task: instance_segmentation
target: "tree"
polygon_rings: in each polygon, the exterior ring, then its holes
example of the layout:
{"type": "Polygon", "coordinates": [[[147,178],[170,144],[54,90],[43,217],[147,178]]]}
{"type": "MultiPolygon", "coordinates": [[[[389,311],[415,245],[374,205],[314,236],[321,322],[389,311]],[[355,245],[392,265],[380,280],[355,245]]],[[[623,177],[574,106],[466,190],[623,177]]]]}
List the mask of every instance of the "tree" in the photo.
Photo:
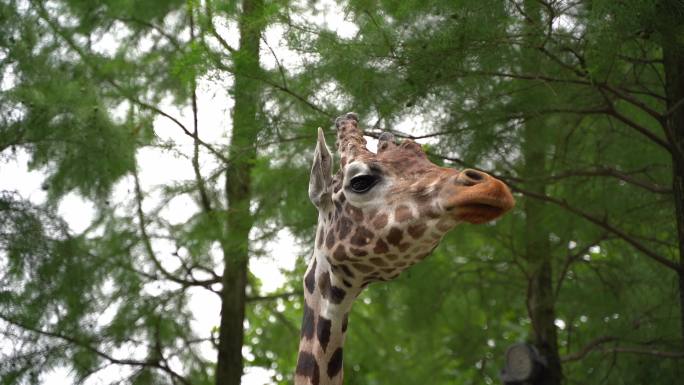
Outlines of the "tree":
{"type": "Polygon", "coordinates": [[[505,348],[525,340],[539,347],[552,370],[540,380],[547,383],[672,383],[683,374],[682,187],[682,92],[681,5],[676,1],[425,1],[341,2],[340,16],[359,27],[356,35],[341,35],[309,18],[321,11],[317,4],[245,0],[241,2],[168,0],[154,2],[1,0],[0,69],[2,76],[0,147],[3,159],[27,155],[32,168],[45,172],[46,202],[32,201],[13,192],[0,193],[0,328],[14,349],[3,354],[0,372],[4,383],[34,383],[56,366],[72,368],[77,382],[115,366],[117,376],[130,383],[237,383],[244,364],[272,369],[274,382],[287,383],[294,371],[301,305],[298,299],[305,257],[276,293],[262,293],[259,279],[248,272],[248,260],[263,255],[262,245],[284,227],[305,245],[312,245],[315,210],[304,202],[315,127],[327,127],[337,112],[357,111],[372,137],[384,130],[422,141],[434,161],[450,167],[478,167],[506,180],[519,198],[518,209],[492,226],[458,228],[429,258],[391,284],[371,287],[354,309],[345,371],[347,384],[497,383],[505,348]],[[232,118],[213,139],[202,90],[211,82],[230,91],[232,118]],[[58,214],[59,202],[73,192],[95,204],[94,223],[82,233],[74,232],[58,214]],[[220,298],[223,314],[218,329],[194,331],[190,305],[198,291],[220,298]],[[187,168],[187,175],[161,186],[150,185],[143,157],[164,155],[187,168]],[[282,48],[267,37],[272,30],[282,30],[283,43],[298,60],[279,56],[282,48]],[[180,201],[192,208],[187,217],[173,221],[168,213],[177,210],[180,201]]]}
{"type": "MultiPolygon", "coordinates": [[[[55,1],[3,1],[2,51],[2,73],[11,86],[2,93],[3,107],[0,148],[9,159],[15,151],[29,153],[32,168],[46,171],[47,203],[30,202],[14,193],[3,193],[2,215],[8,218],[2,237],[3,285],[2,315],[4,334],[16,347],[4,357],[1,373],[4,383],[32,382],[57,366],[73,368],[75,380],[80,382],[113,365],[121,369],[117,375],[134,383],[239,383],[242,372],[243,318],[248,301],[259,296],[259,281],[248,274],[248,258],[261,252],[254,238],[269,239],[281,223],[297,229],[301,222],[312,221],[313,213],[286,214],[299,204],[292,197],[306,183],[287,185],[274,194],[272,181],[306,179],[307,171],[272,163],[268,153],[283,140],[313,138],[321,116],[303,125],[282,118],[305,105],[294,92],[271,79],[287,80],[282,70],[264,71],[259,63],[265,27],[281,15],[279,5],[258,1],[232,2],[165,1],[152,3],[55,1]],[[207,141],[205,107],[199,103],[198,88],[209,81],[228,86],[234,101],[232,127],[223,127],[231,140],[207,141]],[[137,160],[146,150],[177,154],[186,161],[192,176],[164,186],[149,186],[137,160]],[[91,226],[81,234],[75,233],[55,213],[61,199],[73,191],[96,204],[97,214],[91,226]],[[189,303],[199,290],[220,296],[223,315],[217,331],[193,331],[189,303]],[[185,221],[175,222],[167,216],[175,201],[184,199],[194,210],[185,221]],[[240,48],[233,48],[215,24],[236,22],[240,48]],[[160,127],[162,120],[185,137],[166,141],[160,127]],[[268,99],[283,103],[284,107],[262,110],[268,99]],[[215,368],[205,351],[215,349],[219,352],[215,368]],[[180,108],[189,111],[189,119],[182,118],[180,108]]],[[[297,159],[296,145],[286,155],[297,159]]]]}
{"type": "Polygon", "coordinates": [[[233,112],[233,128],[226,178],[226,199],[230,213],[226,219],[226,230],[223,244],[224,268],[222,283],[222,300],[216,381],[217,385],[240,385],[242,374],[243,325],[245,317],[246,289],[248,282],[249,236],[253,222],[250,211],[251,199],[251,173],[257,156],[255,144],[260,128],[258,110],[260,105],[259,96],[259,82],[253,78],[259,67],[259,44],[264,26],[264,2],[259,0],[244,0],[242,4],[242,13],[239,21],[240,47],[235,58],[235,106],[233,112]]]}
{"type": "MultiPolygon", "coordinates": [[[[672,216],[678,201],[669,187],[672,169],[670,143],[660,122],[667,111],[656,25],[679,25],[651,2],[537,2],[531,11],[532,2],[385,2],[378,4],[350,1],[347,15],[360,29],[352,40],[322,31],[317,39],[298,46],[304,52],[318,51],[322,60],[311,65],[308,72],[333,84],[365,119],[372,136],[385,129],[417,139],[431,139],[430,151],[449,165],[479,167],[506,179],[519,195],[526,213],[518,212],[501,221],[497,245],[486,247],[478,236],[458,237],[459,250],[451,259],[455,262],[469,254],[486,259],[496,254],[498,263],[469,262],[466,267],[481,272],[487,286],[479,294],[496,302],[500,298],[510,299],[509,290],[525,293],[519,282],[530,282],[531,308],[521,307],[524,295],[511,302],[514,322],[497,325],[490,349],[466,345],[466,361],[478,355],[481,361],[454,364],[454,358],[439,360],[436,345],[411,351],[398,344],[394,360],[379,347],[405,340],[374,323],[368,338],[386,333],[394,337],[376,343],[370,353],[358,359],[347,357],[351,382],[366,383],[389,377],[392,370],[404,373],[394,384],[429,379],[435,383],[451,361],[465,383],[480,376],[493,381],[498,370],[483,363],[504,353],[500,341],[528,338],[540,345],[552,367],[552,383],[560,383],[560,361],[564,361],[565,381],[594,382],[598,372],[619,384],[639,376],[666,383],[679,375],[676,360],[681,357],[682,333],[673,328],[679,316],[672,316],[672,277],[659,280],[666,271],[678,276],[676,222],[672,216]],[[385,364],[389,360],[429,369],[410,379],[405,368],[385,364]],[[418,115],[413,129],[396,130],[396,125],[418,115]],[[649,368],[634,364],[641,358],[635,354],[649,354],[649,368]],[[504,284],[493,277],[494,272],[510,277],[504,284]],[[355,378],[354,367],[362,366],[363,377],[355,378]],[[595,351],[618,355],[615,362],[595,351]],[[423,357],[442,364],[431,366],[423,357]],[[594,298],[597,292],[606,292],[606,297],[594,298]],[[481,369],[470,375],[466,368],[481,369]],[[520,327],[531,331],[520,334],[520,327]]],[[[430,318],[425,332],[415,324],[405,323],[397,330],[411,330],[415,339],[434,341],[438,329],[444,341],[454,332],[436,317],[430,318]]],[[[407,313],[383,311],[380,303],[369,307],[370,319],[401,320],[407,313]]],[[[392,286],[385,301],[400,304],[406,293],[392,286]]],[[[430,275],[429,282],[454,282],[453,276],[442,271],[430,275]]],[[[420,294],[433,299],[433,290],[408,278],[420,294]]],[[[464,303],[454,303],[440,310],[463,315],[464,303]]],[[[454,296],[469,292],[468,287],[454,284],[454,296]]],[[[355,309],[350,322],[364,313],[365,309],[355,309]]],[[[673,2],[666,14],[679,15],[673,2]]],[[[372,305],[377,301],[372,290],[367,294],[372,305]]],[[[447,258],[438,250],[433,259],[447,258]]],[[[495,316],[506,312],[494,306],[495,316]]],[[[418,314],[436,314],[435,308],[418,314]]],[[[478,312],[489,307],[479,303],[478,312]]],[[[353,332],[348,343],[353,350],[353,332]]]]}
{"type": "Polygon", "coordinates": [[[681,19],[684,14],[684,6],[673,1],[663,1],[657,5],[659,20],[652,21],[657,25],[663,57],[663,70],[665,74],[664,94],[666,99],[666,109],[662,117],[663,130],[671,148],[672,160],[674,198],[676,210],[677,236],[679,247],[679,268],[678,266],[681,329],[684,337],[684,179],[684,45],[680,39],[684,34],[681,24],[681,19]]]}

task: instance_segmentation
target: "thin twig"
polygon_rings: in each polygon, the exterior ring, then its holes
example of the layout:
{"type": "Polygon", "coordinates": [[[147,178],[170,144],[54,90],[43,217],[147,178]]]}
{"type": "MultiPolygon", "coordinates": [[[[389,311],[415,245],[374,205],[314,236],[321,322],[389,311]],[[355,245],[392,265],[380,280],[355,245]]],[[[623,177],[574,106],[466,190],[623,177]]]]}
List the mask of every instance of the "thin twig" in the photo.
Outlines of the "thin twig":
{"type": "Polygon", "coordinates": [[[620,229],[614,226],[604,219],[600,219],[593,215],[568,204],[563,200],[558,199],[542,194],[523,189],[507,181],[512,190],[519,192],[529,197],[547,202],[552,203],[583,218],[596,225],[612,233],[646,255],[650,258],[664,266],[669,268],[677,272],[682,272],[682,266],[671,260],[655,252],[631,236],[620,229]]]}
{"type": "Polygon", "coordinates": [[[284,299],[303,295],[303,291],[293,291],[295,292],[290,292],[274,294],[262,296],[255,296],[249,297],[245,300],[248,302],[269,301],[277,299],[284,299]]]}
{"type": "Polygon", "coordinates": [[[205,280],[185,279],[176,276],[164,268],[162,264],[157,257],[152,247],[151,241],[147,232],[145,216],[142,208],[143,196],[137,171],[137,169],[134,169],[133,174],[134,178],[137,208],[138,224],[144,249],[148,257],[165,278],[173,282],[180,284],[184,287],[191,286],[198,286],[211,289],[211,285],[222,281],[220,279],[214,278],[205,280]]]}
{"type": "MultiPolygon", "coordinates": [[[[201,205],[205,212],[210,212],[212,209],[211,202],[208,196],[203,177],[202,177],[199,165],[199,145],[198,122],[197,87],[195,76],[194,75],[191,84],[192,88],[191,97],[193,121],[193,150],[192,165],[197,185],[199,192],[201,205]]],[[[195,37],[195,26],[193,10],[190,2],[189,7],[190,31],[190,41],[194,43],[195,37]]]]}
{"type": "Polygon", "coordinates": [[[158,361],[148,360],[118,359],[94,347],[88,342],[56,332],[49,331],[40,329],[9,318],[2,314],[0,314],[0,319],[6,322],[19,327],[25,330],[41,335],[63,340],[86,349],[114,364],[131,366],[148,367],[155,368],[163,371],[187,385],[191,383],[184,377],[169,368],[162,365],[158,361]]]}
{"type": "MultiPolygon", "coordinates": [[[[114,88],[123,97],[135,104],[145,109],[149,110],[170,120],[180,128],[188,136],[193,138],[192,132],[182,123],[178,119],[155,106],[145,102],[132,95],[115,81],[109,77],[102,74],[98,66],[91,61],[89,57],[61,28],[57,23],[50,19],[48,12],[39,2],[38,6],[33,0],[32,3],[37,7],[39,16],[49,25],[51,29],[65,41],[69,47],[75,51],[83,61],[91,70],[114,88]]],[[[229,163],[228,159],[211,145],[197,138],[198,143],[200,144],[222,161],[227,164],[229,163]]]]}

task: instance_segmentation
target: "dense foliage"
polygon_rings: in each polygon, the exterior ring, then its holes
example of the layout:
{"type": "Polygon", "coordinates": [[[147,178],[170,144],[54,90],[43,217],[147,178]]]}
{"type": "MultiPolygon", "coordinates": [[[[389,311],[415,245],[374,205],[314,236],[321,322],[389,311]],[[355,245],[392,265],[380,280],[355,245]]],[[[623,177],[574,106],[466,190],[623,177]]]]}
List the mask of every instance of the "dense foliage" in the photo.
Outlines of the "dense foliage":
{"type": "Polygon", "coordinates": [[[346,384],[498,384],[506,347],[523,340],[534,344],[548,360],[543,384],[673,384],[684,374],[684,8],[680,0],[508,1],[347,1],[326,9],[316,2],[180,0],[152,1],[0,0],[0,159],[8,165],[26,156],[30,169],[42,172],[45,200],[33,200],[14,191],[0,191],[0,379],[5,384],[45,382],[55,368],[69,368],[75,382],[133,383],[234,384],[243,368],[229,352],[243,352],[246,366],[268,368],[273,383],[291,383],[299,337],[301,277],[310,252],[317,213],[305,198],[316,126],[329,127],[337,113],[358,111],[369,137],[387,131],[422,142],[434,161],[448,166],[481,168],[507,182],[519,199],[515,210],[494,224],[462,225],[448,235],[433,255],[392,282],[370,286],[354,305],[345,354],[346,384]],[[262,258],[283,227],[303,246],[295,270],[284,272],[287,282],[273,293],[263,293],[261,278],[247,272],[247,259],[262,258]],[[76,231],[58,214],[61,202],[75,194],[96,207],[89,227],[76,231]],[[209,330],[197,328],[190,306],[202,291],[218,299],[224,318],[209,330]],[[160,186],[147,181],[145,159],[164,158],[180,175],[160,186]],[[209,87],[221,102],[222,120],[217,123],[201,93],[209,87]],[[180,219],[172,215],[183,205],[191,213],[180,219]],[[338,24],[316,22],[322,14],[338,24]],[[236,328],[244,324],[244,346],[236,328]],[[353,33],[337,31],[343,21],[353,33]]]}

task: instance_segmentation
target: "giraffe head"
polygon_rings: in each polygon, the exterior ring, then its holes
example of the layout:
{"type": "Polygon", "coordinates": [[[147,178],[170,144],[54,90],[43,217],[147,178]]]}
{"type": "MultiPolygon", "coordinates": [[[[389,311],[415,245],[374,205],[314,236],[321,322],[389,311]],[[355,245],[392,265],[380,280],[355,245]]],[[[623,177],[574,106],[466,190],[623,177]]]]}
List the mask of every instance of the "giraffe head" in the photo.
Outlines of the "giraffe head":
{"type": "Polygon", "coordinates": [[[483,223],[499,217],[514,206],[514,199],[505,184],[483,172],[470,169],[458,170],[436,166],[429,160],[419,144],[407,139],[396,145],[393,135],[386,133],[380,136],[376,154],[368,150],[355,114],[349,113],[336,119],[337,149],[340,159],[340,170],[332,176],[332,158],[320,128],[309,188],[310,198],[319,211],[319,221],[316,249],[326,255],[333,273],[341,278],[345,286],[360,288],[371,282],[392,279],[408,267],[425,258],[437,245],[444,234],[460,222],[483,223]]]}

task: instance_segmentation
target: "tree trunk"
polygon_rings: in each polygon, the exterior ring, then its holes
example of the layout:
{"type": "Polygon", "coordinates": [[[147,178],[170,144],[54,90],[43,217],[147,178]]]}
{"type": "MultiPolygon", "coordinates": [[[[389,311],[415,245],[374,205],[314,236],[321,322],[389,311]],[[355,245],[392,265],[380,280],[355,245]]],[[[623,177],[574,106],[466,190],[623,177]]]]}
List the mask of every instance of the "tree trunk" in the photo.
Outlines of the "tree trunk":
{"type": "Polygon", "coordinates": [[[243,326],[245,316],[246,290],[248,271],[249,245],[249,235],[253,221],[250,211],[251,191],[251,174],[256,156],[255,143],[260,126],[258,122],[259,94],[259,84],[254,75],[259,70],[259,42],[263,27],[262,13],[263,7],[263,0],[243,0],[239,22],[240,44],[238,52],[234,54],[235,69],[233,127],[229,155],[229,165],[226,175],[226,196],[228,203],[225,238],[222,244],[224,259],[224,264],[221,315],[216,373],[216,385],[240,385],[243,370],[242,351],[244,333],[243,326]]]}
{"type": "MultiPolygon", "coordinates": [[[[526,199],[524,204],[525,220],[525,233],[524,237],[528,276],[527,305],[533,331],[533,343],[547,363],[535,385],[559,385],[563,379],[557,343],[557,332],[555,324],[555,301],[552,280],[552,258],[549,241],[549,231],[546,226],[545,213],[545,202],[533,199],[526,199]]],[[[542,177],[546,172],[546,153],[548,149],[545,120],[541,116],[526,120],[524,128],[522,149],[524,160],[524,178],[531,181],[525,185],[528,190],[542,195],[546,195],[546,187],[542,177]]],[[[544,66],[536,49],[543,39],[542,11],[538,2],[532,0],[524,2],[524,8],[528,18],[525,30],[528,35],[528,48],[522,51],[522,64],[524,73],[539,73],[544,66]]],[[[529,105],[543,106],[547,97],[545,88],[541,84],[523,95],[529,105]]]]}
{"type": "MultiPolygon", "coordinates": [[[[549,233],[545,228],[544,202],[533,199],[526,199],[524,204],[525,220],[525,248],[528,275],[527,306],[533,330],[533,342],[546,361],[546,367],[536,385],[557,385],[561,383],[562,377],[562,369],[558,352],[557,339],[557,332],[555,324],[555,301],[552,282],[552,259],[549,242],[549,233]]],[[[525,163],[525,177],[531,180],[538,178],[545,173],[545,151],[547,147],[543,139],[545,127],[541,118],[526,122],[524,130],[524,141],[523,148],[525,163]]],[[[546,194],[544,182],[536,181],[527,184],[527,189],[535,193],[546,194]]]]}
{"type": "Polygon", "coordinates": [[[669,114],[666,121],[666,128],[672,148],[673,170],[673,187],[675,203],[680,268],[678,274],[682,343],[684,348],[684,44],[682,40],[684,33],[684,25],[671,16],[681,15],[684,9],[670,9],[665,5],[665,17],[663,23],[668,26],[663,29],[662,44],[666,86],[667,107],[669,114]]]}

